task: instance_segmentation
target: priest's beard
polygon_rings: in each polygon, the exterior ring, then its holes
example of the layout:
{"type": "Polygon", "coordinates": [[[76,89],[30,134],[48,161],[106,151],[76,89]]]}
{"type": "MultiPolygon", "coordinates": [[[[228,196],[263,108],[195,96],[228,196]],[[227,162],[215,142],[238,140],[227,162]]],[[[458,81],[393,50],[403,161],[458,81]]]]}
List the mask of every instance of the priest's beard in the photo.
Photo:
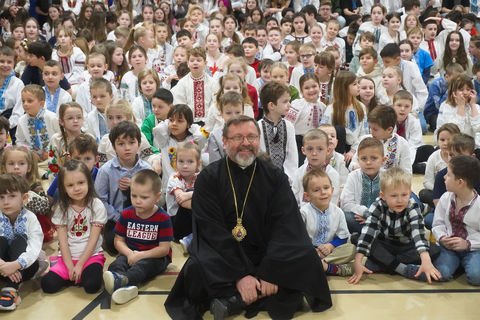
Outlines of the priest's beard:
{"type": "MultiPolygon", "coordinates": [[[[245,146],[237,149],[235,154],[232,159],[237,163],[240,167],[245,168],[249,166],[255,161],[256,157],[256,153],[255,149],[251,146],[245,146]],[[240,156],[239,152],[241,152],[242,151],[250,151],[251,153],[247,158],[240,156]]],[[[231,148],[227,148],[227,153],[230,155],[232,152],[231,148]]]]}

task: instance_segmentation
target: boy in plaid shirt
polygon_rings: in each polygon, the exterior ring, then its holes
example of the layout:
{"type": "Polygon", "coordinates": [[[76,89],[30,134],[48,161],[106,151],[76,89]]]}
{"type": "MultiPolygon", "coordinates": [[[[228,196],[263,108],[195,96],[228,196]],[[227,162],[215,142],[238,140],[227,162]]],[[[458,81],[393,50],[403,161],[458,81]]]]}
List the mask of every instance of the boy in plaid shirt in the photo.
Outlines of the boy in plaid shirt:
{"type": "MultiPolygon", "coordinates": [[[[431,258],[437,257],[439,253],[439,247],[428,242],[425,235],[423,219],[418,204],[410,198],[411,190],[411,175],[400,168],[392,168],[380,173],[380,197],[368,208],[371,214],[367,219],[358,240],[354,264],[355,274],[348,280],[352,285],[359,282],[364,272],[371,273],[382,270],[391,273],[397,273],[407,278],[426,280],[431,284],[431,278],[437,280],[441,278],[440,272],[432,265],[431,258]],[[364,267],[361,263],[365,255],[367,259],[364,267]]],[[[353,244],[356,239],[352,239],[353,244]]]]}

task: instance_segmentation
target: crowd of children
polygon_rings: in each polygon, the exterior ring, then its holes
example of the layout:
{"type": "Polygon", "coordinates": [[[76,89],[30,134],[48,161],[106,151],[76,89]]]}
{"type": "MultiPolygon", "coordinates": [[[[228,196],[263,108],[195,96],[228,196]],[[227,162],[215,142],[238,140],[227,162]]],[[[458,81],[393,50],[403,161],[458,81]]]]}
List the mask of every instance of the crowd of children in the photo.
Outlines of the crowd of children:
{"type": "Polygon", "coordinates": [[[286,173],[309,236],[327,275],[349,276],[348,283],[357,284],[365,273],[396,273],[410,279],[448,281],[462,265],[469,284],[480,286],[480,234],[478,193],[480,189],[480,63],[479,8],[473,0],[467,8],[450,1],[369,1],[301,0],[268,2],[256,0],[150,1],[115,0],[101,1],[54,1],[49,4],[36,3],[33,17],[15,1],[6,2],[0,21],[0,281],[4,282],[0,297],[0,310],[14,310],[20,302],[19,285],[32,278],[41,278],[41,289],[52,294],[71,284],[82,286],[87,293],[96,293],[103,285],[115,303],[124,304],[138,295],[138,286],[165,271],[172,259],[171,241],[179,241],[187,255],[192,235],[192,200],[197,176],[206,165],[225,157],[223,127],[233,118],[243,114],[258,120],[259,136],[241,137],[241,145],[259,141],[261,157],[286,173]],[[46,258],[41,245],[57,237],[59,254],[46,258]],[[417,195],[412,192],[412,174],[424,174],[424,189],[417,195]],[[425,145],[423,137],[429,129],[434,134],[434,145],[425,145]],[[105,252],[117,258],[104,271],[105,252]]]}

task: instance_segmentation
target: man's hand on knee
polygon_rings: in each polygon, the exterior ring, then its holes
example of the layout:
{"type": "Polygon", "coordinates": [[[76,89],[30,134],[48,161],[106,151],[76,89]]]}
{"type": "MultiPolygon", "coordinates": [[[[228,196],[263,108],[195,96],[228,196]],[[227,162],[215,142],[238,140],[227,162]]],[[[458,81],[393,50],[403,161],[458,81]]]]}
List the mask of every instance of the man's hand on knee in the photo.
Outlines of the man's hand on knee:
{"type": "Polygon", "coordinates": [[[261,292],[261,287],[260,283],[255,277],[248,275],[237,281],[236,286],[241,296],[243,301],[248,305],[256,301],[258,298],[257,290],[261,292]]]}

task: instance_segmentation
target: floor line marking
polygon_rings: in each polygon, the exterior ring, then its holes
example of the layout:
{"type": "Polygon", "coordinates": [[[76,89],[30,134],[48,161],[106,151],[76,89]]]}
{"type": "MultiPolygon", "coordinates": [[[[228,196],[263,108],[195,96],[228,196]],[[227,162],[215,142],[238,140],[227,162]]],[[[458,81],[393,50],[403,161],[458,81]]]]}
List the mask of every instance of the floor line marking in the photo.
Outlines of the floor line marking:
{"type": "Polygon", "coordinates": [[[101,293],[95,298],[85,307],[74,317],[73,316],[72,320],[81,320],[88,316],[97,306],[101,304],[105,296],[109,296],[107,292],[105,290],[101,293]]]}

